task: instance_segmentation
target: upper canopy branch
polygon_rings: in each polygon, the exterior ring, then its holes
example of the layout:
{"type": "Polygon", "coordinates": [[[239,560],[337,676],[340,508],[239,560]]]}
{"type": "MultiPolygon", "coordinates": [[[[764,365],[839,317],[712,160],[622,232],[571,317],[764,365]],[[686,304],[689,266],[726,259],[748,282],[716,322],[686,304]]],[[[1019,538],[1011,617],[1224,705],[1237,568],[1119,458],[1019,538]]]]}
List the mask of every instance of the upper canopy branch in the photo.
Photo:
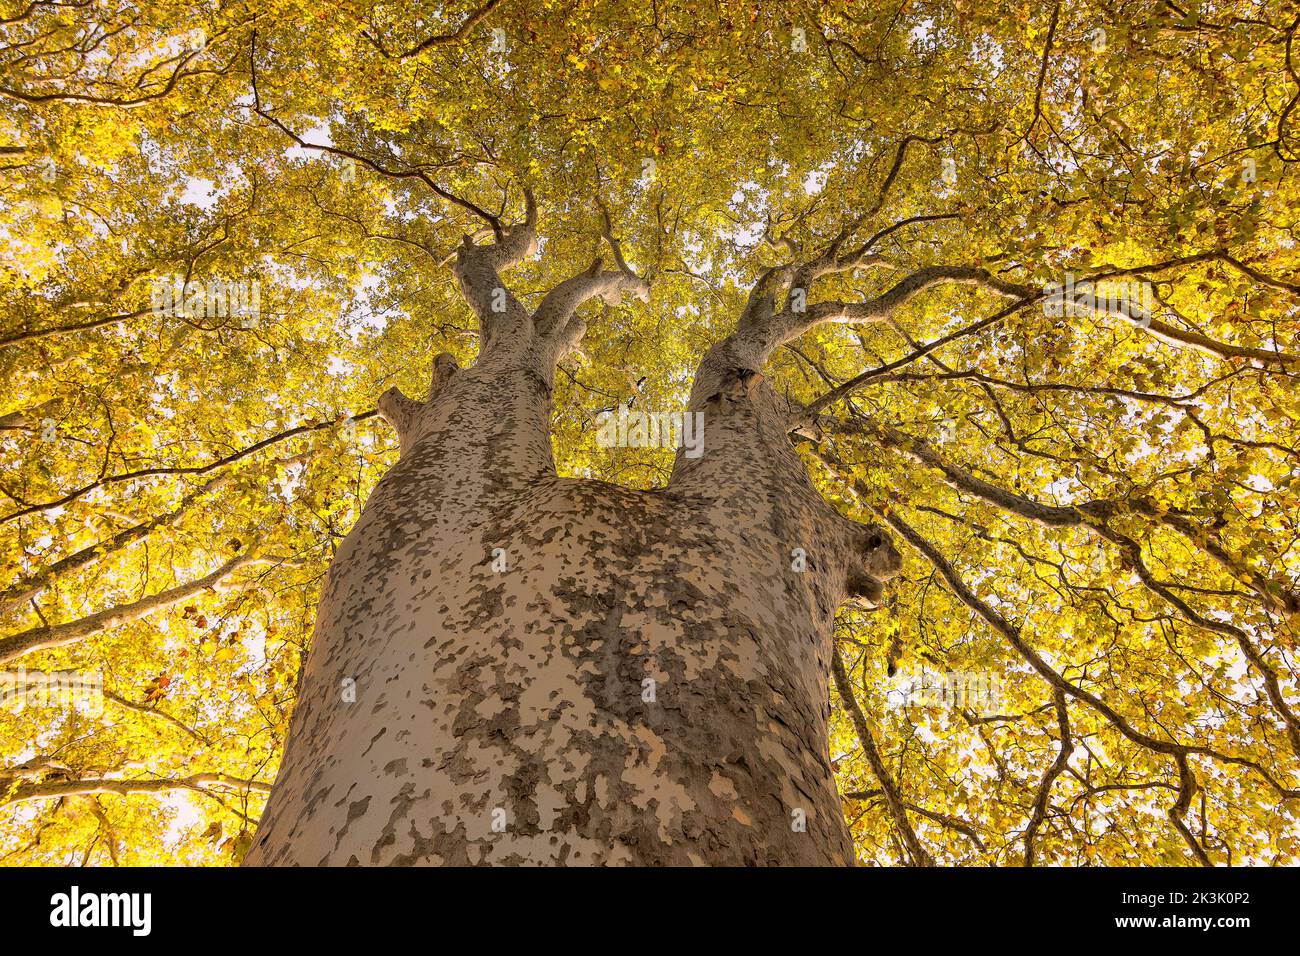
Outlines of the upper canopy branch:
{"type": "Polygon", "coordinates": [[[920,293],[941,284],[975,285],[1008,298],[1032,299],[1039,294],[1033,288],[1003,280],[984,268],[936,265],[924,267],[913,272],[882,294],[864,302],[850,303],[836,301],[819,303],[808,308],[801,319],[798,313],[792,314],[793,326],[801,331],[825,322],[848,322],[881,321],[893,315],[898,309],[920,293]]]}
{"type": "Polygon", "coordinates": [[[1222,261],[1260,283],[1282,291],[1300,292],[1300,286],[1259,272],[1219,250],[1207,252],[1150,265],[1108,270],[1076,281],[1072,298],[1062,290],[1050,293],[1000,279],[979,268],[934,266],[918,270],[878,297],[859,303],[824,302],[813,305],[801,317],[802,323],[793,323],[791,314],[773,312],[768,287],[779,270],[769,270],[756,284],[737,331],[765,332],[769,340],[778,337],[769,351],[823,322],[882,321],[921,291],[943,282],[975,284],[1017,301],[997,313],[917,348],[908,355],[880,367],[869,369],[831,390],[807,405],[801,424],[806,424],[814,415],[864,385],[918,359],[953,341],[985,330],[1038,301],[1069,310],[1068,314],[1119,317],[1163,342],[1179,348],[1191,348],[1222,359],[1251,359],[1266,367],[1300,363],[1300,355],[1221,342],[1196,331],[1178,327],[1137,310],[1127,301],[1098,301],[1098,296],[1080,295],[1094,289],[1097,283],[1129,275],[1143,275],[1197,262],[1222,261]]]}
{"type": "Polygon", "coordinates": [[[512,315],[516,320],[525,313],[517,298],[502,284],[498,272],[515,264],[535,251],[537,210],[533,193],[525,188],[525,217],[523,221],[501,230],[493,243],[477,245],[470,236],[465,236],[456,254],[453,271],[460,285],[463,296],[479,318],[484,345],[491,341],[500,324],[500,319],[512,315]]]}
{"type": "MultiPolygon", "coordinates": [[[[71,56],[77,65],[68,70],[71,75],[86,75],[86,92],[67,90],[65,81],[58,80],[59,88],[35,93],[0,82],[0,97],[24,104],[71,103],[122,109],[134,109],[170,96],[183,81],[202,76],[226,76],[240,58],[241,51],[237,49],[225,62],[217,65],[204,65],[210,52],[241,34],[242,28],[256,20],[255,16],[217,32],[193,49],[182,49],[174,55],[148,65],[133,77],[124,77],[120,80],[96,79],[90,76],[88,67],[97,48],[112,33],[98,31],[98,40],[89,38],[73,47],[35,51],[22,58],[41,60],[71,56]],[[106,92],[98,92],[95,87],[107,87],[106,92]]],[[[43,40],[57,34],[51,30],[36,39],[43,40]]],[[[33,76],[43,71],[29,69],[20,72],[33,76]]],[[[37,41],[30,40],[8,47],[12,49],[37,41]]],[[[61,4],[39,4],[55,8],[61,4]]]]}
{"type": "MultiPolygon", "coordinates": [[[[1006,510],[1050,527],[1076,527],[1087,528],[1117,546],[1124,554],[1146,588],[1172,606],[1179,616],[1194,626],[1226,636],[1235,641],[1248,661],[1261,675],[1268,698],[1283,722],[1294,752],[1300,756],[1300,719],[1286,698],[1275,669],[1245,630],[1235,625],[1198,612],[1152,572],[1137,541],[1112,525],[1110,519],[1121,510],[1119,502],[1098,500],[1070,507],[1047,505],[1025,496],[996,486],[943,458],[927,441],[906,436],[889,426],[868,421],[867,425],[888,445],[897,448],[921,463],[940,470],[950,485],[1006,510]]],[[[1148,505],[1132,502],[1133,510],[1154,510],[1148,505]]],[[[1266,601],[1274,596],[1270,590],[1260,592],[1266,601]]]]}
{"type": "MultiPolygon", "coordinates": [[[[919,293],[941,284],[975,285],[1006,298],[1018,300],[1008,309],[977,327],[984,328],[1037,301],[1059,310],[1052,314],[1088,315],[1121,318],[1166,344],[1179,348],[1191,348],[1222,359],[1247,359],[1268,367],[1300,362],[1300,355],[1218,341],[1193,328],[1185,328],[1157,317],[1135,300],[1151,297],[1097,295],[1097,285],[1136,275],[1145,283],[1147,274],[1199,263],[1220,262],[1255,282],[1280,291],[1300,293],[1300,284],[1263,273],[1221,247],[1148,265],[1121,268],[1108,267],[1078,281],[1073,286],[1041,289],[1006,279],[980,266],[934,265],[920,267],[877,296],[857,302],[811,301],[812,284],[820,277],[872,266],[895,267],[872,249],[882,237],[909,224],[956,218],[957,213],[909,217],[882,230],[860,245],[845,251],[847,239],[879,208],[903,162],[909,142],[923,140],[911,136],[899,144],[894,163],[882,189],[882,199],[865,215],[855,217],[815,256],[801,263],[788,263],[767,269],[753,286],[732,339],[756,366],[764,363],[773,350],[821,324],[831,322],[872,322],[886,320],[919,293]],[[785,302],[778,308],[778,297],[783,291],[785,302]]],[[[857,380],[836,390],[836,398],[853,389],[857,380]]]]}
{"type": "Polygon", "coordinates": [[[617,305],[621,300],[622,294],[626,292],[644,301],[648,298],[650,284],[630,271],[617,271],[601,270],[602,261],[598,257],[587,270],[562,281],[547,293],[534,315],[535,324],[539,335],[549,336],[562,334],[579,306],[594,297],[617,305]]]}
{"type": "Polygon", "coordinates": [[[250,79],[254,103],[254,111],[260,116],[291,139],[299,148],[312,150],[342,157],[361,164],[385,177],[396,179],[414,179],[423,183],[438,197],[471,213],[489,225],[495,235],[500,239],[503,231],[499,218],[471,201],[455,194],[438,184],[421,168],[396,169],[379,162],[365,154],[341,147],[307,142],[263,106],[259,89],[256,62],[257,31],[253,30],[250,41],[249,54],[250,79]]]}
{"type": "MultiPolygon", "coordinates": [[[[1102,697],[1068,678],[1049,664],[1024,636],[1020,629],[974,592],[947,558],[929,541],[908,524],[895,509],[882,514],[885,522],[927,559],[947,584],[951,593],[1001,634],[1020,655],[1052,688],[1081,703],[1101,716],[1129,741],[1147,750],[1176,758],[1201,755],[1225,764],[1243,766],[1255,771],[1283,798],[1300,800],[1300,788],[1289,787],[1280,781],[1267,769],[1252,759],[1223,752],[1207,745],[1182,741],[1172,737],[1154,736],[1137,728],[1102,697]]],[[[848,466],[830,449],[814,453],[827,466],[841,473],[848,472],[848,466]]],[[[870,502],[873,497],[871,490],[860,479],[852,479],[849,484],[863,501],[870,502]]]]}
{"type": "Polygon", "coordinates": [[[972,266],[933,265],[919,268],[879,295],[861,302],[828,301],[809,303],[809,285],[817,276],[877,262],[864,260],[861,255],[840,257],[838,240],[818,258],[792,271],[770,270],[759,280],[738,326],[736,336],[755,350],[763,360],[781,345],[798,337],[818,325],[830,322],[870,322],[886,320],[917,295],[940,284],[975,285],[1009,298],[1017,298],[1026,303],[1042,296],[1034,288],[1005,280],[984,268],[972,266]],[[775,311],[772,285],[784,276],[791,277],[785,308],[775,311]]]}
{"type": "Polygon", "coordinates": [[[361,35],[370,42],[388,59],[406,60],[434,47],[463,42],[473,30],[498,4],[501,0],[489,0],[472,12],[453,33],[434,35],[409,47],[403,51],[391,51],[379,35],[362,30],[361,35]]]}

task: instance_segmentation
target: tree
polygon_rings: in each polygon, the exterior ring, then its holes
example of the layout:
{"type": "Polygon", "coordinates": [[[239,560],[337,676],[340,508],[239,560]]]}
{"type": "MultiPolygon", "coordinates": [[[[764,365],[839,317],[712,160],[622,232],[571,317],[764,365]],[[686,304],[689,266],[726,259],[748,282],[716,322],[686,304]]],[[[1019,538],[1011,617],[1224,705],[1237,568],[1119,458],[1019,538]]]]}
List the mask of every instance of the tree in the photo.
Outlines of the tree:
{"type": "Polygon", "coordinates": [[[6,290],[0,361],[13,388],[0,413],[6,555],[0,651],[32,673],[104,671],[103,712],[45,707],[39,724],[0,714],[6,859],[287,863],[1294,863],[1300,741],[1296,687],[1299,285],[1294,277],[1296,16],[1281,3],[1032,5],[524,4],[495,0],[450,11],[415,4],[132,9],[31,4],[5,18],[4,68],[6,290]]]}

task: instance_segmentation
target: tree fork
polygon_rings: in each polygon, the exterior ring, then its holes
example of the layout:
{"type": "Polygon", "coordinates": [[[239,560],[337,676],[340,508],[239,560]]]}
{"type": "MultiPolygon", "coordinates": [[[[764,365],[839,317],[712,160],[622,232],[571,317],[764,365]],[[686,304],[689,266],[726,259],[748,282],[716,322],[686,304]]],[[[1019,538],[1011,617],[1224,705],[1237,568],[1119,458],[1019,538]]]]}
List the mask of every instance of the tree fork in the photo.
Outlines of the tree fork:
{"type": "Polygon", "coordinates": [[[436,358],[428,398],[418,402],[392,389],[378,404],[402,442],[400,460],[380,482],[336,555],[325,587],[283,763],[246,864],[851,864],[854,855],[829,761],[827,727],[834,613],[851,596],[876,597],[901,560],[883,530],[851,523],[819,497],[787,436],[790,407],[763,379],[760,369],[778,333],[726,339],[707,354],[697,373],[689,409],[705,413],[706,443],[700,459],[679,456],[667,489],[643,491],[557,476],[550,449],[551,384],[556,362],[580,341],[584,326],[575,311],[588,298],[648,293],[615,248],[616,272],[594,266],[554,287],[531,315],[497,275],[534,246],[532,197],[526,219],[486,247],[463,242],[453,269],[483,331],[478,362],[461,371],[449,355],[436,358]]]}

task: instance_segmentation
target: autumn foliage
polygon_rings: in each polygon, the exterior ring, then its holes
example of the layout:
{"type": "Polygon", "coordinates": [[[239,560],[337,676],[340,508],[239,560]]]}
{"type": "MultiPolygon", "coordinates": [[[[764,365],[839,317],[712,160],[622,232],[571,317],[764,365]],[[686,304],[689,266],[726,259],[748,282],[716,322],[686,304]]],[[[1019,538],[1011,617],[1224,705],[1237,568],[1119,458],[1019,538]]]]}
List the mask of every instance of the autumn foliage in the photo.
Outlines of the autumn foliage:
{"type": "Polygon", "coordinates": [[[513,274],[523,299],[588,266],[611,234],[652,295],[586,310],[587,337],[556,375],[554,446],[561,472],[646,488],[666,481],[671,450],[599,447],[598,416],[623,404],[680,409],[700,355],[729,331],[764,270],[834,249],[858,260],[817,279],[817,300],[869,301],[931,266],[986,275],[929,285],[886,321],[826,324],[780,350],[765,374],[808,413],[792,433],[820,490],[848,516],[888,524],[906,563],[880,603],[859,602],[841,613],[831,753],[860,860],[880,864],[1294,864],[1300,861],[1300,395],[1299,64],[1296,8],[1287,2],[611,3],[492,0],[484,4],[282,0],[212,4],[5,1],[0,28],[0,670],[103,675],[101,707],[11,695],[0,710],[0,861],[14,864],[231,864],[245,852],[278,763],[321,583],[333,551],[398,450],[374,403],[393,384],[420,394],[441,351],[472,362],[478,330],[448,268],[460,239],[517,220],[532,189],[543,253],[513,274]],[[908,696],[940,674],[945,693],[908,696]]]}

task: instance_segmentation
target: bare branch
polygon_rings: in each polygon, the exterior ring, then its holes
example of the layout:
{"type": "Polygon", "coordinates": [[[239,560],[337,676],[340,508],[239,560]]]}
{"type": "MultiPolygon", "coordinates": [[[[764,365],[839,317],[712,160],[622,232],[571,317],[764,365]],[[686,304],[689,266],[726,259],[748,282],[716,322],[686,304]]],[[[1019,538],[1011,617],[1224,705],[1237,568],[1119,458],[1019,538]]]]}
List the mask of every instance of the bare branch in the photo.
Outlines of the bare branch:
{"type": "MultiPolygon", "coordinates": [[[[0,519],[1,524],[36,512],[64,505],[106,485],[130,481],[145,477],[165,475],[194,475],[205,474],[255,454],[264,449],[285,440],[312,432],[335,427],[340,421],[328,421],[296,426],[256,442],[238,451],[203,465],[189,466],[163,466],[104,476],[53,501],[33,504],[18,502],[24,506],[0,519]]],[[[378,413],[374,408],[351,416],[347,420],[353,422],[362,421],[373,417],[378,413]]]]}
{"type": "Polygon", "coordinates": [[[298,147],[351,159],[384,176],[396,179],[415,179],[425,184],[435,195],[471,213],[489,224],[496,236],[502,236],[502,229],[499,218],[470,201],[456,195],[434,181],[424,170],[417,168],[393,169],[361,153],[332,145],[322,145],[307,142],[272,114],[262,104],[258,83],[256,60],[257,30],[251,36],[249,54],[250,79],[254,102],[254,111],[295,142],[298,147]]]}
{"type": "Polygon", "coordinates": [[[87,547],[50,565],[0,593],[0,614],[5,612],[37,595],[48,586],[55,577],[81,569],[147,536],[158,528],[170,524],[183,515],[199,499],[230,480],[231,475],[222,475],[208,481],[184,496],[176,508],[119,532],[108,539],[87,547]]]}
{"type": "Polygon", "coordinates": [[[1180,779],[1177,802],[1167,809],[1167,815],[1173,825],[1188,845],[1201,866],[1209,867],[1213,865],[1204,849],[1188,828],[1184,818],[1193,797],[1199,788],[1186,756],[1181,754],[1175,757],[1180,779]]]}
{"type": "MultiPolygon", "coordinates": [[[[910,802],[906,802],[902,805],[908,810],[961,834],[969,839],[981,852],[987,849],[978,832],[975,828],[963,820],[949,815],[937,812],[910,802]]],[[[860,801],[874,800],[885,796],[882,789],[863,791],[850,791],[841,795],[845,799],[860,801]]]]}

